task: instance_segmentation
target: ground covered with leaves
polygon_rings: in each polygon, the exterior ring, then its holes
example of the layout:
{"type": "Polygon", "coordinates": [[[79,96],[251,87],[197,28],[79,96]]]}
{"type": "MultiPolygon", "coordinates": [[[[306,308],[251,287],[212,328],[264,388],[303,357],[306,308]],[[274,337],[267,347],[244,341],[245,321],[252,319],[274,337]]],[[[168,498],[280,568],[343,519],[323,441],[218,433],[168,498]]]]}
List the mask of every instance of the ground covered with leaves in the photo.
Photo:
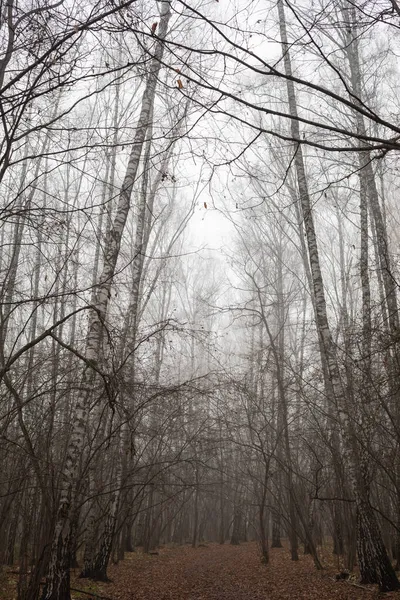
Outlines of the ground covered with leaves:
{"type": "MultiPolygon", "coordinates": [[[[369,600],[380,597],[385,599],[394,598],[400,600],[400,593],[379,594],[376,586],[367,586],[357,587],[356,580],[349,582],[335,580],[336,569],[329,551],[324,555],[326,568],[320,572],[316,571],[309,556],[301,556],[299,562],[291,562],[287,548],[271,550],[270,563],[266,565],[261,563],[257,543],[247,543],[239,546],[211,544],[194,549],[188,547],[165,548],[160,550],[158,555],[146,555],[140,552],[129,554],[124,562],[110,568],[109,572],[112,582],[107,584],[96,584],[95,594],[117,600],[302,600],[369,600]]],[[[76,585],[82,588],[86,585],[83,580],[77,580],[76,585]]],[[[89,598],[75,593],[74,598],[89,598]]]]}

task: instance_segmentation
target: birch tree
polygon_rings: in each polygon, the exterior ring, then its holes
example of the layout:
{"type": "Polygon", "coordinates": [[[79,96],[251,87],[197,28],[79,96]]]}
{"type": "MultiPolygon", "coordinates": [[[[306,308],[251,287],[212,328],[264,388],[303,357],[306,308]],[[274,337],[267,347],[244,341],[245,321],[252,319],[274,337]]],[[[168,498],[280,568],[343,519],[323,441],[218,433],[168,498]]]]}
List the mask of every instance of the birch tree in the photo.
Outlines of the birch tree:
{"type": "MultiPolygon", "coordinates": [[[[119,195],[115,218],[105,241],[104,261],[88,327],[85,357],[86,365],[81,385],[85,393],[79,398],[74,410],[74,426],[67,452],[65,464],[63,482],[53,539],[46,583],[42,596],[43,600],[70,599],[69,572],[71,544],[71,525],[74,508],[74,492],[79,466],[79,459],[85,435],[85,425],[94,373],[93,368],[100,364],[98,360],[107,319],[107,310],[112,283],[118,258],[121,241],[130,206],[131,196],[139,165],[140,157],[152,112],[158,76],[160,70],[164,47],[163,43],[168,30],[170,15],[170,2],[162,2],[161,7],[159,33],[150,68],[148,80],[142,98],[141,109],[124,180],[119,195]]],[[[119,501],[119,492],[115,491],[112,521],[119,501]]],[[[114,525],[110,525],[106,533],[108,546],[114,525]]],[[[117,488],[120,489],[120,481],[117,481],[117,488]]],[[[107,546],[105,553],[110,552],[107,546]]]]}
{"type": "MultiPolygon", "coordinates": [[[[356,501],[358,525],[358,556],[362,579],[379,584],[381,590],[386,591],[398,589],[399,584],[385,549],[377,521],[369,500],[368,475],[365,471],[367,461],[363,460],[362,451],[357,445],[357,436],[351,424],[351,416],[342,387],[336,352],[328,320],[325,296],[312,209],[308,190],[302,149],[299,144],[295,150],[294,163],[296,171],[300,203],[304,222],[312,280],[312,292],[314,299],[317,330],[322,342],[321,346],[326,357],[330,381],[326,383],[328,389],[332,384],[332,394],[330,400],[335,406],[343,428],[343,438],[356,501]]],[[[291,124],[291,134],[294,140],[301,140],[297,114],[297,105],[294,85],[291,80],[292,71],[283,2],[278,2],[279,19],[285,69],[287,77],[287,88],[289,109],[293,117],[291,124]]]]}

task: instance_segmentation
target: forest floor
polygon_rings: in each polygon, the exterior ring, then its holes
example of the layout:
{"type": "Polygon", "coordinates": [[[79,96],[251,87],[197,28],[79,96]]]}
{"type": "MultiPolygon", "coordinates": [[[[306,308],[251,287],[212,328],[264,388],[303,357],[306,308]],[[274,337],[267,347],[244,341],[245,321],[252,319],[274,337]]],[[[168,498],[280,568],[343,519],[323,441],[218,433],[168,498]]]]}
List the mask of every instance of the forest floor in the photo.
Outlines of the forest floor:
{"type": "MultiPolygon", "coordinates": [[[[329,551],[322,554],[325,567],[323,571],[316,571],[310,556],[301,555],[299,562],[292,562],[287,549],[272,549],[270,555],[270,564],[261,564],[257,543],[246,543],[238,546],[211,544],[194,549],[188,546],[160,549],[158,555],[148,555],[138,552],[127,555],[126,560],[109,568],[109,575],[113,582],[105,584],[91,584],[82,580],[73,580],[72,587],[76,587],[113,600],[332,600],[371,600],[379,597],[383,599],[395,598],[400,600],[400,593],[379,594],[376,586],[357,587],[356,578],[352,583],[334,580],[338,569],[329,551]]],[[[72,598],[89,600],[89,596],[73,592],[72,598]]]]}

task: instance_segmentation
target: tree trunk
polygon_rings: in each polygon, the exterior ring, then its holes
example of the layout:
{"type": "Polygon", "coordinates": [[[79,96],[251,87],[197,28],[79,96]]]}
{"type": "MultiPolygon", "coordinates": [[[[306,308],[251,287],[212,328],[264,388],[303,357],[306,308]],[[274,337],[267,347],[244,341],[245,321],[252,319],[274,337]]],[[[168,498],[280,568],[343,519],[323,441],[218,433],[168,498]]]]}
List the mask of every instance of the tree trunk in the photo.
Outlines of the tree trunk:
{"type": "MultiPolygon", "coordinates": [[[[317,241],[310,198],[306,178],[302,148],[299,142],[295,156],[295,165],[301,205],[304,222],[313,285],[312,292],[314,297],[316,324],[322,347],[326,357],[338,415],[342,428],[346,459],[350,470],[358,514],[359,521],[362,527],[358,527],[358,534],[364,537],[357,542],[360,549],[367,543],[368,551],[363,552],[360,558],[360,567],[367,568],[369,573],[375,573],[375,582],[379,583],[380,589],[385,591],[398,589],[400,585],[386,553],[375,515],[372,510],[368,510],[369,502],[363,495],[366,490],[359,484],[364,475],[362,461],[360,462],[355,433],[352,429],[348,406],[342,389],[335,347],[328,321],[325,294],[320,264],[317,241]]],[[[289,110],[292,117],[291,122],[291,133],[294,140],[300,140],[300,134],[294,85],[291,79],[292,73],[287,35],[283,1],[278,0],[278,7],[285,68],[287,78],[287,87],[289,110]]]]}
{"type": "Polygon", "coordinates": [[[231,545],[240,545],[240,536],[242,524],[242,512],[240,506],[235,506],[234,509],[233,521],[232,532],[230,541],[231,545]]]}
{"type": "Polygon", "coordinates": [[[281,517],[279,507],[277,507],[273,510],[272,517],[272,539],[271,548],[282,548],[281,535],[281,517]]]}
{"type": "MultiPolygon", "coordinates": [[[[78,477],[79,461],[85,439],[87,415],[89,408],[89,399],[93,382],[93,371],[88,365],[96,366],[98,362],[104,325],[106,321],[111,287],[115,272],[122,236],[130,207],[131,196],[139,165],[143,145],[148,127],[154,101],[156,87],[164,49],[163,42],[167,33],[171,5],[166,1],[161,3],[161,16],[159,30],[159,38],[151,64],[147,83],[143,95],[140,115],[133,144],[119,198],[114,221],[105,242],[105,251],[102,271],[87,336],[86,356],[87,360],[81,386],[85,391],[76,404],[71,438],[67,452],[59,508],[52,546],[51,556],[46,583],[41,600],[70,600],[69,577],[71,543],[71,518],[75,509],[73,494],[74,484],[78,477]]],[[[101,570],[107,559],[110,538],[113,534],[113,527],[110,523],[106,528],[105,537],[99,551],[101,555],[101,570]]]]}

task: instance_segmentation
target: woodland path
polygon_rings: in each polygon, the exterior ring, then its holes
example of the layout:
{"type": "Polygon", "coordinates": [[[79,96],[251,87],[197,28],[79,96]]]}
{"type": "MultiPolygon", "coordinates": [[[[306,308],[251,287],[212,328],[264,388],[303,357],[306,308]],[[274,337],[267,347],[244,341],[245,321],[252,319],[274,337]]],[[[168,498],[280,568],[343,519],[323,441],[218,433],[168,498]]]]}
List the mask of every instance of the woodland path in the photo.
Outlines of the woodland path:
{"type": "MultiPolygon", "coordinates": [[[[336,582],[333,577],[337,571],[333,563],[329,567],[328,561],[332,560],[331,553],[326,554],[324,564],[328,565],[324,572],[317,572],[314,568],[310,557],[301,555],[298,563],[291,562],[287,549],[279,549],[271,550],[270,565],[261,565],[257,544],[248,543],[237,546],[212,544],[194,549],[190,547],[165,548],[159,551],[159,555],[149,556],[139,552],[128,555],[125,561],[108,569],[113,583],[97,585],[91,589],[94,593],[118,600],[332,600],[370,600],[379,597],[383,599],[395,598],[400,600],[400,593],[385,594],[379,595],[375,586],[361,589],[344,582],[336,582]]],[[[82,588],[83,580],[77,580],[76,586],[82,588]]]]}

